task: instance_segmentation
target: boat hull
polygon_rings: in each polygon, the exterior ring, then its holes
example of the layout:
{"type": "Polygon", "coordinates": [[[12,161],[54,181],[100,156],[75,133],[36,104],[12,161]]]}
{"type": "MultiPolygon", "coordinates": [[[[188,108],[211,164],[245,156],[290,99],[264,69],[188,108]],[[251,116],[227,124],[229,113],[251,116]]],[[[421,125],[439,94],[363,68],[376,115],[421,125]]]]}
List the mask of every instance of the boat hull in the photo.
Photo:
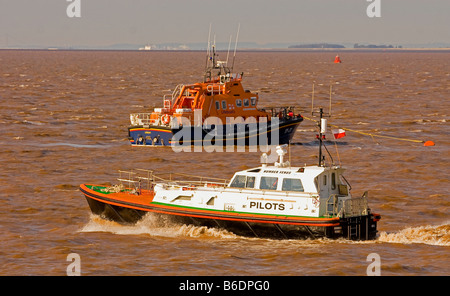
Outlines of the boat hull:
{"type": "Polygon", "coordinates": [[[363,240],[375,239],[377,232],[376,228],[377,216],[372,214],[365,216],[344,219],[340,218],[288,217],[284,216],[236,213],[231,211],[214,211],[197,208],[183,207],[155,202],[144,198],[139,202],[121,197],[117,197],[113,194],[101,194],[91,188],[83,184],[79,187],[85,196],[92,213],[109,220],[128,225],[137,223],[149,212],[168,217],[174,222],[199,226],[216,227],[228,230],[238,235],[255,237],[284,238],[292,239],[297,238],[315,238],[320,237],[337,238],[342,237],[350,239],[363,240]]]}
{"type": "Polygon", "coordinates": [[[173,129],[169,127],[152,125],[146,126],[140,125],[128,127],[129,140],[132,146],[166,146],[177,145],[181,146],[192,145],[219,145],[224,146],[229,145],[244,146],[261,145],[278,145],[290,143],[299,125],[303,120],[302,116],[291,120],[280,121],[276,129],[269,126],[271,125],[256,125],[255,128],[244,127],[240,127],[236,124],[230,133],[226,125],[218,126],[213,128],[195,127],[189,127],[173,129]]]}

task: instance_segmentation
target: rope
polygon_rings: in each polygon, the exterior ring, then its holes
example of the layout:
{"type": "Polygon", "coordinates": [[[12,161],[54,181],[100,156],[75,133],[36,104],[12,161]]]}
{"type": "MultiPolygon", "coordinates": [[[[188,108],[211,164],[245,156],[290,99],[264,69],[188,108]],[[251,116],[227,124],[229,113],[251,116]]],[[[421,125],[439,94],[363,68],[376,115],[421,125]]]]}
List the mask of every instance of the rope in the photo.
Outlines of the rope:
{"type": "MultiPolygon", "coordinates": [[[[358,133],[364,135],[371,136],[372,138],[375,137],[385,138],[397,140],[413,142],[418,143],[423,143],[425,147],[426,146],[433,146],[436,144],[432,141],[427,141],[410,139],[397,137],[382,135],[374,134],[360,131],[342,127],[335,125],[331,124],[327,124],[331,127],[339,128],[340,129],[344,129],[342,130],[358,133]]],[[[302,115],[304,119],[305,119],[316,122],[316,120],[307,117],[302,115]]]]}

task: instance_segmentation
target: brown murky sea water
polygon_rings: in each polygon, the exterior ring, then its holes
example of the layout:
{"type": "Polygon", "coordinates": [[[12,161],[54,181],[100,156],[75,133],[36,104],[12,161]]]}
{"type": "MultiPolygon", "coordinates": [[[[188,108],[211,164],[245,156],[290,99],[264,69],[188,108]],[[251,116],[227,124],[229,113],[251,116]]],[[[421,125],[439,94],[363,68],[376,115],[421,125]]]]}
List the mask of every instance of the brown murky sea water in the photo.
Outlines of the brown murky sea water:
{"type": "MultiPolygon", "coordinates": [[[[344,240],[275,240],[240,237],[223,230],[163,223],[150,215],[135,226],[122,226],[91,215],[86,201],[78,188],[79,184],[114,182],[119,169],[145,168],[160,171],[178,171],[230,179],[235,171],[259,165],[260,153],[175,153],[169,148],[133,149],[127,140],[129,113],[147,110],[162,103],[162,97],[180,83],[193,83],[202,79],[205,54],[198,52],[12,51],[0,51],[0,275],[66,275],[68,253],[81,255],[81,275],[366,275],[369,253],[380,254],[382,275],[450,275],[449,161],[450,153],[450,52],[341,53],[343,64],[333,64],[334,53],[268,52],[239,52],[234,69],[244,73],[244,87],[260,93],[260,106],[277,105],[303,105],[305,115],[310,117],[311,91],[315,81],[315,105],[328,106],[329,84],[333,84],[332,124],[364,132],[410,139],[435,141],[436,147],[425,147],[420,143],[367,136],[352,132],[338,142],[339,159],[348,169],[345,177],[350,181],[355,197],[369,190],[371,208],[382,215],[378,240],[369,242],[355,242],[344,240]]],[[[296,133],[291,151],[293,164],[316,164],[315,125],[306,119],[296,133]]],[[[332,144],[329,149],[337,156],[332,144]]]]}

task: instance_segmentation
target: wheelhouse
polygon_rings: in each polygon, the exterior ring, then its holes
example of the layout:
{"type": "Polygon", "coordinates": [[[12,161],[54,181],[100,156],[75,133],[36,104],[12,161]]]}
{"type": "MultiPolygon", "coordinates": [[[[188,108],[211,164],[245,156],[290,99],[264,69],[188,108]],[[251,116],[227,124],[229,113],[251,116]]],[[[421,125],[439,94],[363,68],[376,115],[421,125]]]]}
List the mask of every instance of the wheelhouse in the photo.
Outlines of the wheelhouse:
{"type": "Polygon", "coordinates": [[[265,190],[269,190],[287,192],[302,192],[318,194],[322,196],[327,196],[334,194],[345,196],[349,194],[348,184],[343,176],[344,169],[339,167],[322,167],[314,166],[302,167],[282,168],[274,167],[265,167],[255,168],[244,171],[237,172],[227,187],[235,188],[265,190]]]}

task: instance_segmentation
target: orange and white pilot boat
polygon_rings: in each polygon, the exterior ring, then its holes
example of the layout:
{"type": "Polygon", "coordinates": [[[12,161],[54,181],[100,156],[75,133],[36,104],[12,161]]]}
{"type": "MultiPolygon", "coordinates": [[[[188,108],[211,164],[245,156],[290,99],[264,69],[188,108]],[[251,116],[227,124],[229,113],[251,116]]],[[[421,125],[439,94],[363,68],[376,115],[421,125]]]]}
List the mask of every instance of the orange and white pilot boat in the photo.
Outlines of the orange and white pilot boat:
{"type": "Polygon", "coordinates": [[[149,213],[155,215],[168,216],[181,223],[223,228],[240,235],[250,236],[287,238],[314,237],[344,238],[356,240],[370,240],[376,238],[377,224],[381,215],[373,213],[369,207],[367,191],[360,197],[351,197],[351,188],[344,176],[344,168],[335,164],[326,165],[320,156],[318,165],[292,166],[285,158],[287,144],[276,147],[276,160],[273,165],[269,165],[267,154],[263,154],[261,166],[236,172],[230,181],[211,178],[201,178],[178,174],[157,175],[148,170],[121,171],[118,185],[109,186],[90,184],[80,184],[80,189],[85,196],[92,212],[104,218],[127,224],[135,223],[149,213]]]}
{"type": "Polygon", "coordinates": [[[243,74],[232,74],[232,68],[227,67],[227,61],[218,61],[214,45],[207,55],[207,63],[203,82],[177,86],[171,94],[164,96],[162,107],[156,108],[150,113],[134,113],[129,115],[131,124],[128,128],[129,141],[134,146],[207,145],[275,145],[289,143],[303,118],[293,107],[272,107],[264,109],[258,109],[259,94],[245,89],[242,84],[243,74]]]}

